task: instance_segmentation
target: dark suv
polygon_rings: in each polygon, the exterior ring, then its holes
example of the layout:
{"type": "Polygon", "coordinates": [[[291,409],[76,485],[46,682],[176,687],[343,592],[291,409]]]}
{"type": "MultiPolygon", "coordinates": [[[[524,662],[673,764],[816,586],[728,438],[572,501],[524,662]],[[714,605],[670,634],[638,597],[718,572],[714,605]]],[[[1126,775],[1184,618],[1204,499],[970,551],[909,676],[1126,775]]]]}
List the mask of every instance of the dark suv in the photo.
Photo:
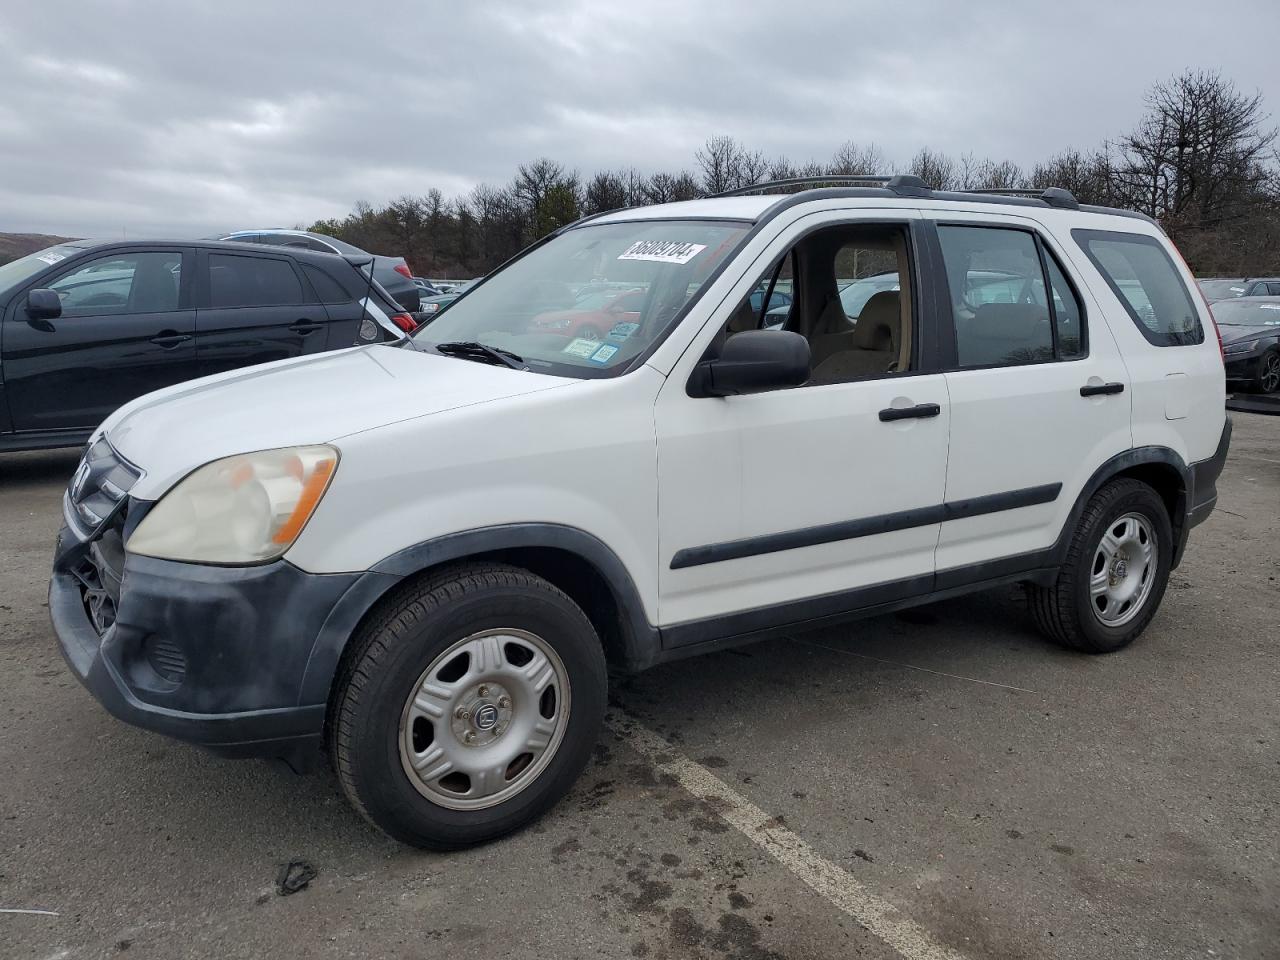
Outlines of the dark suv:
{"type": "Polygon", "coordinates": [[[375,341],[399,339],[412,321],[358,265],[343,257],[298,249],[209,241],[150,241],[108,242],[83,240],[64,243],[0,266],[0,451],[79,445],[116,408],[138,396],[180,382],[241,367],[375,341]]]}

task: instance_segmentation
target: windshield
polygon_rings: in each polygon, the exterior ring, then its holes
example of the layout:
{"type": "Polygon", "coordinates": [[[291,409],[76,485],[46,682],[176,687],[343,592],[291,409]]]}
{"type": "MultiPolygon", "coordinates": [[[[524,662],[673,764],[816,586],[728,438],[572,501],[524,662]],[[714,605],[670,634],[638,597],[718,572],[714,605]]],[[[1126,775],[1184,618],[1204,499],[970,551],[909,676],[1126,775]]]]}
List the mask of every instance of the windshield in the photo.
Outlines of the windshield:
{"type": "Polygon", "coordinates": [[[64,245],[56,245],[10,262],[0,266],[0,292],[19,285],[49,267],[79,252],[80,248],[64,245]]]}
{"type": "Polygon", "coordinates": [[[1199,281],[1199,285],[1206,298],[1213,300],[1223,300],[1242,296],[1246,292],[1247,286],[1239,280],[1210,280],[1206,281],[1199,281]]]}
{"type": "Polygon", "coordinates": [[[1280,299],[1263,301],[1247,301],[1221,302],[1214,305],[1213,310],[1214,319],[1219,326],[1269,326],[1280,327],[1280,299]]]}
{"type": "Polygon", "coordinates": [[[707,279],[743,238],[750,225],[745,222],[649,220],[585,225],[560,234],[475,287],[414,337],[415,345],[428,348],[441,343],[476,342],[518,355],[531,370],[563,376],[590,377],[617,375],[632,360],[662,340],[707,279]]]}

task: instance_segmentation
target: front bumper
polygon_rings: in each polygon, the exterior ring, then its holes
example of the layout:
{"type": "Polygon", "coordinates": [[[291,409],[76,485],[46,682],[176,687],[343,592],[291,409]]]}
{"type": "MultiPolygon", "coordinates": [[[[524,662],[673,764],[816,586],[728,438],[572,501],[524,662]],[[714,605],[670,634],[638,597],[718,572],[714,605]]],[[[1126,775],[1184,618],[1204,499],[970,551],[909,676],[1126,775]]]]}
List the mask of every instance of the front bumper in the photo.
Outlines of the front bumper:
{"type": "Polygon", "coordinates": [[[1261,347],[1249,352],[1225,355],[1225,379],[1229,381],[1247,381],[1255,379],[1258,375],[1258,360],[1266,352],[1266,348],[1261,347]]]}
{"type": "Polygon", "coordinates": [[[254,567],[220,567],[160,560],[100,548],[67,525],[59,534],[49,591],[50,616],[64,656],[76,676],[110,713],[127,722],[229,755],[298,758],[318,752],[326,711],[320,684],[311,683],[310,696],[304,696],[304,680],[316,641],[328,631],[348,629],[356,620],[350,612],[335,625],[332,615],[361,574],[310,575],[282,560],[254,567]],[[102,613],[103,595],[108,598],[108,613],[102,613]]]}

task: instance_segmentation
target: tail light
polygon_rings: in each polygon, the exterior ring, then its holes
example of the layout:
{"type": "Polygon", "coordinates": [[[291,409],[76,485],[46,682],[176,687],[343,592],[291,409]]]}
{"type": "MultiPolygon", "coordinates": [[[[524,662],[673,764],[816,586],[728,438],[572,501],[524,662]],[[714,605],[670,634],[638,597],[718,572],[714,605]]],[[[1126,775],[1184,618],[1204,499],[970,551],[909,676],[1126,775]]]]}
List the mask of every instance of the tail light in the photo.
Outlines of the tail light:
{"type": "Polygon", "coordinates": [[[418,326],[410,314],[402,312],[391,315],[390,319],[397,327],[406,332],[411,332],[418,326]]]}
{"type": "Polygon", "coordinates": [[[412,279],[412,274],[407,265],[403,263],[399,263],[394,266],[394,271],[408,279],[412,279]]]}

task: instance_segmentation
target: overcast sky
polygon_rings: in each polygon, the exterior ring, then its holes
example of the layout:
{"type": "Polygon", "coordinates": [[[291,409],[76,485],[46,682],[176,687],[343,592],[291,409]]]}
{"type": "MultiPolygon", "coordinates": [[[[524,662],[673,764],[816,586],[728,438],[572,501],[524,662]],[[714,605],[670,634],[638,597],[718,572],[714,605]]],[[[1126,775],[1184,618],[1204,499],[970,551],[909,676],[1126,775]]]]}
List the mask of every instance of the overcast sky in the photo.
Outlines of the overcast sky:
{"type": "Polygon", "coordinates": [[[709,135],[727,133],[771,156],[825,160],[845,140],[877,143],[890,158],[905,161],[922,145],[1027,163],[1068,146],[1089,147],[1132,126],[1149,84],[1190,67],[1219,68],[1245,90],[1262,89],[1273,113],[1280,113],[1280,1],[1190,3],[1177,0],[862,3],[855,0],[582,2],[578,0],[428,3],[226,0],[207,3],[61,0],[56,3],[7,3],[0,21],[0,230],[95,236],[199,235],[222,229],[291,225],[346,213],[357,199],[376,203],[436,187],[457,194],[480,182],[505,183],[521,161],[547,155],[587,174],[603,166],[634,166],[645,172],[693,166],[693,153],[709,135]]]}

